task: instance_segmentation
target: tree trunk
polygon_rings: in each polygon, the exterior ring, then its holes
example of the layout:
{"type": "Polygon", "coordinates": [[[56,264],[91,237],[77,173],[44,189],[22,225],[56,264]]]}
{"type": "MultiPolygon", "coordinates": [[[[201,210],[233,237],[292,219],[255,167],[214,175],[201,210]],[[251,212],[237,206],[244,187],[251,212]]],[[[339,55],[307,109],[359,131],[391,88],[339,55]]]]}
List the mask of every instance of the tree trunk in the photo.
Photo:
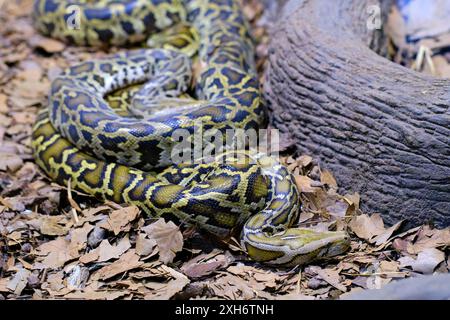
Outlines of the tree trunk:
{"type": "MultiPolygon", "coordinates": [[[[291,134],[300,153],[308,153],[320,159],[336,176],[342,191],[358,191],[362,196],[362,208],[369,212],[380,212],[389,224],[407,218],[412,226],[433,220],[439,227],[450,226],[450,80],[439,79],[414,72],[391,62],[376,53],[384,52],[386,38],[382,30],[371,30],[375,21],[368,11],[381,4],[376,0],[290,0],[285,6],[273,31],[264,91],[271,114],[272,124],[284,132],[291,134]]],[[[384,1],[381,5],[382,17],[386,16],[390,4],[384,1]]]]}

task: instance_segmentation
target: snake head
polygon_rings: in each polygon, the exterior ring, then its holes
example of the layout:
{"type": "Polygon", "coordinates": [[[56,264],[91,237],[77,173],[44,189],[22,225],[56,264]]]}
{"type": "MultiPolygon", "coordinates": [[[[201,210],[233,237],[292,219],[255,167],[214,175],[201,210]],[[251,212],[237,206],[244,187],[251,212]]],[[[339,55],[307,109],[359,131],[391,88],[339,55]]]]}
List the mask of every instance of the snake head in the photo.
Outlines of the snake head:
{"type": "Polygon", "coordinates": [[[278,266],[295,266],[308,264],[314,261],[327,259],[345,253],[350,247],[350,236],[345,232],[320,232],[309,229],[297,228],[289,228],[283,234],[268,235],[263,232],[253,232],[249,231],[243,234],[243,243],[252,259],[271,265],[278,266]]]}
{"type": "Polygon", "coordinates": [[[286,264],[289,265],[301,265],[309,263],[313,261],[329,259],[344,253],[350,248],[350,236],[345,232],[319,232],[306,229],[296,229],[302,234],[301,239],[298,239],[301,244],[293,253],[292,260],[286,264]]]}

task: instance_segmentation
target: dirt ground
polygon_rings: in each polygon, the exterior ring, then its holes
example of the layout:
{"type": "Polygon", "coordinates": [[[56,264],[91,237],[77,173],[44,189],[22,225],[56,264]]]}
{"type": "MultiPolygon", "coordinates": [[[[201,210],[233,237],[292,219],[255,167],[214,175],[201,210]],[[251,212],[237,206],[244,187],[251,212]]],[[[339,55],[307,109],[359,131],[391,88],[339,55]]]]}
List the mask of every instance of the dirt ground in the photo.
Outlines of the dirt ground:
{"type": "MultiPolygon", "coordinates": [[[[450,271],[449,247],[450,243],[450,229],[438,230],[427,225],[408,230],[403,227],[403,221],[391,227],[385,226],[380,215],[361,212],[359,205],[362,200],[358,194],[340,195],[333,173],[319,166],[313,158],[307,155],[286,156],[284,160],[296,177],[297,184],[302,192],[303,211],[297,224],[319,230],[347,230],[352,236],[351,251],[335,259],[316,264],[288,269],[271,268],[249,261],[237,240],[229,243],[213,243],[194,230],[163,219],[155,221],[142,215],[138,208],[109,203],[101,203],[90,197],[52,183],[42,174],[33,160],[30,145],[30,137],[38,110],[47,107],[47,96],[51,81],[65,68],[75,63],[99,57],[125,49],[115,48],[107,52],[96,49],[71,47],[57,41],[40,36],[33,28],[31,16],[32,0],[4,1],[0,9],[0,135],[0,299],[300,299],[334,299],[358,290],[379,288],[394,280],[423,274],[446,273],[450,271]]],[[[259,72],[263,72],[269,38],[262,5],[256,0],[243,0],[245,13],[252,22],[252,30],[258,43],[257,50],[259,72]]]]}

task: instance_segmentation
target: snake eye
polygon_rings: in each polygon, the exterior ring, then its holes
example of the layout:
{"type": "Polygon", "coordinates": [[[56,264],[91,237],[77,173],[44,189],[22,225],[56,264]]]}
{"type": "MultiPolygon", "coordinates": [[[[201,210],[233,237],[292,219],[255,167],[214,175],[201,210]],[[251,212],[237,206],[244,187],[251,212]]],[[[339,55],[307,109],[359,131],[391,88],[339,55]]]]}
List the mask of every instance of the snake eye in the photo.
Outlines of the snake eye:
{"type": "Polygon", "coordinates": [[[286,229],[285,227],[281,225],[275,226],[270,226],[270,225],[263,228],[262,231],[268,235],[273,236],[277,234],[284,233],[286,229]]]}

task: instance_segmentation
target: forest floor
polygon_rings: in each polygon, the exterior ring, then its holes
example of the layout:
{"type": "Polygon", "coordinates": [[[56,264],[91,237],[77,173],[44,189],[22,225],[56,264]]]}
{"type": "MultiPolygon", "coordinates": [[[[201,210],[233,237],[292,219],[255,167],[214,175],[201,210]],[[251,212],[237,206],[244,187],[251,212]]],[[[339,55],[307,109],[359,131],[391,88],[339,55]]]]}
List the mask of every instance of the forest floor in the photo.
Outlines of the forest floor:
{"type": "MultiPolygon", "coordinates": [[[[101,203],[90,197],[50,182],[34,163],[30,146],[32,127],[39,109],[46,108],[50,83],[63,69],[75,63],[105,56],[109,53],[98,49],[73,47],[38,35],[32,25],[32,0],[4,1],[0,9],[0,146],[0,299],[279,299],[334,299],[362,289],[377,289],[393,280],[425,274],[450,272],[450,229],[438,230],[426,225],[406,230],[402,221],[391,227],[385,226],[380,215],[361,212],[359,205],[362,200],[358,194],[338,194],[338,184],[332,174],[307,155],[287,156],[283,158],[296,177],[297,183],[302,192],[303,209],[298,225],[319,230],[347,230],[352,238],[350,251],[331,260],[306,266],[287,269],[267,267],[248,260],[237,241],[218,244],[210,241],[191,228],[181,227],[169,221],[148,219],[136,208],[110,203],[101,203]]],[[[243,0],[245,13],[251,22],[256,40],[259,70],[263,73],[269,37],[267,32],[263,8],[259,1],[243,0]]]]}

